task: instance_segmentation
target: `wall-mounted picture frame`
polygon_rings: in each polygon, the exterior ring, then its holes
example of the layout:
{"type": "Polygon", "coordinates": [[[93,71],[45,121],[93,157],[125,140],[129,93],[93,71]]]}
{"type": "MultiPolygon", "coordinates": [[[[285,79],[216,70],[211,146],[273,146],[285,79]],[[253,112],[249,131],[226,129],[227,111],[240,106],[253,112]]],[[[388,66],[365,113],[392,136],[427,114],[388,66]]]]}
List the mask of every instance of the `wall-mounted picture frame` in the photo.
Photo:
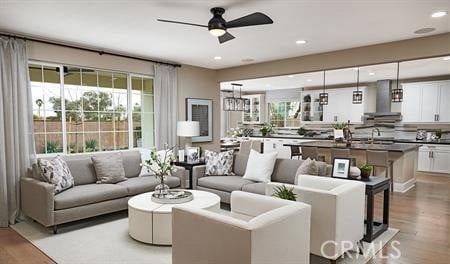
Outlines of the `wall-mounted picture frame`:
{"type": "Polygon", "coordinates": [[[213,112],[213,103],[211,99],[190,98],[186,98],[186,121],[198,121],[200,126],[200,136],[192,138],[192,142],[211,142],[213,139],[213,122],[212,118],[213,112]]]}
{"type": "Polygon", "coordinates": [[[347,158],[334,158],[333,163],[332,173],[332,177],[337,178],[348,178],[349,176],[351,160],[347,158]]]}

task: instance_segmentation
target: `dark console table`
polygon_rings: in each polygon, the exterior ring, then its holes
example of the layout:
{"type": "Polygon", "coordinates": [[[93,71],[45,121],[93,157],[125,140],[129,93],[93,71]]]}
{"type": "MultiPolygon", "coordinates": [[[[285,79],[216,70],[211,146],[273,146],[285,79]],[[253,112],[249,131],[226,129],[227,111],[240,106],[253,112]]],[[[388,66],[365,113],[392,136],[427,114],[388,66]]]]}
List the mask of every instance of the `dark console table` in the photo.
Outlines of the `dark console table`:
{"type": "Polygon", "coordinates": [[[174,162],[174,165],[182,167],[189,171],[189,185],[188,189],[192,189],[193,187],[192,180],[193,182],[193,168],[196,166],[206,165],[204,161],[193,162],[180,161],[176,161],[178,162],[174,162]]]}
{"type": "Polygon", "coordinates": [[[366,186],[367,206],[365,224],[365,232],[363,240],[367,242],[371,242],[388,229],[389,225],[389,210],[390,188],[390,179],[383,176],[372,176],[369,181],[364,181],[360,179],[355,179],[364,182],[366,186]],[[376,194],[382,192],[383,192],[383,215],[382,222],[378,222],[374,220],[374,199],[376,194]]]}

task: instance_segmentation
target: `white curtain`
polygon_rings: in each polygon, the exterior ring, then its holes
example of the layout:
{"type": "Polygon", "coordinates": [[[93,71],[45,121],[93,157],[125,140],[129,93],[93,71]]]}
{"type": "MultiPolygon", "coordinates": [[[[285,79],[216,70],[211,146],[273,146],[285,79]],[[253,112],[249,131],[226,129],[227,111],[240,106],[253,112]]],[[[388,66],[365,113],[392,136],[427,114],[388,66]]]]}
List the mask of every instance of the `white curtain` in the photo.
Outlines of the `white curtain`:
{"type": "Polygon", "coordinates": [[[0,38],[0,227],[6,227],[10,223],[14,223],[19,214],[20,201],[19,184],[20,177],[25,176],[28,168],[30,167],[35,155],[35,149],[33,133],[33,124],[32,101],[28,69],[28,61],[25,41],[5,38],[0,38]]]}
{"type": "Polygon", "coordinates": [[[160,64],[155,64],[155,79],[154,84],[155,106],[155,144],[158,149],[162,149],[166,143],[171,147],[176,146],[177,141],[176,128],[177,123],[178,101],[177,69],[173,66],[160,64]]]}

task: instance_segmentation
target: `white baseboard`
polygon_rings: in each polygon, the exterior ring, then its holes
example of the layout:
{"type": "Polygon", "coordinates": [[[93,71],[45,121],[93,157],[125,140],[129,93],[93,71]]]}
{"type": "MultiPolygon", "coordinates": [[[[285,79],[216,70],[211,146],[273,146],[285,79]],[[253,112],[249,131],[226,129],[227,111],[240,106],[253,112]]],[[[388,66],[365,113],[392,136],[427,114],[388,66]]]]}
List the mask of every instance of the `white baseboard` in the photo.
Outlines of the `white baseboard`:
{"type": "Polygon", "coordinates": [[[413,178],[403,183],[394,183],[394,190],[392,191],[397,192],[404,193],[406,192],[415,186],[416,180],[416,178],[413,178]]]}

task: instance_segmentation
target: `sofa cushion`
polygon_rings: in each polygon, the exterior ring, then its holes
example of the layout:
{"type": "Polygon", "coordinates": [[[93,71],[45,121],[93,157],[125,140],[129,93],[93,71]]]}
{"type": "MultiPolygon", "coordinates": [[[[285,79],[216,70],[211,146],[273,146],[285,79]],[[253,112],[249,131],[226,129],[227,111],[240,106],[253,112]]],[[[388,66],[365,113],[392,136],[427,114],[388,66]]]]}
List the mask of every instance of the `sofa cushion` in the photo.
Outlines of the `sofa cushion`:
{"type": "MultiPolygon", "coordinates": [[[[155,186],[161,182],[154,176],[143,176],[131,178],[126,181],[121,182],[117,184],[121,186],[126,187],[128,195],[134,195],[146,192],[154,191],[155,186]]],[[[172,176],[167,176],[165,182],[169,187],[174,188],[180,186],[180,178],[172,176]]]]}
{"type": "Polygon", "coordinates": [[[249,155],[240,154],[236,154],[234,157],[234,164],[233,171],[235,175],[244,175],[246,170],[249,155]]]}
{"type": "Polygon", "coordinates": [[[38,159],[37,161],[41,174],[41,179],[45,181],[54,185],[55,187],[55,194],[59,193],[70,188],[74,186],[74,179],[65,161],[58,155],[54,158],[46,159],[38,159]]]}
{"type": "Polygon", "coordinates": [[[125,177],[130,178],[139,176],[141,169],[141,165],[140,167],[141,161],[141,155],[139,151],[140,150],[132,150],[128,151],[122,151],[123,166],[125,171],[125,177]]]}
{"type": "Polygon", "coordinates": [[[205,150],[205,160],[206,166],[205,171],[205,175],[215,175],[217,176],[222,175],[226,176],[229,175],[233,175],[232,169],[233,169],[233,150],[226,151],[222,152],[217,152],[205,150]]]}
{"type": "Polygon", "coordinates": [[[271,177],[274,167],[278,153],[275,152],[271,153],[259,153],[252,149],[250,152],[249,158],[247,164],[247,166],[244,177],[242,178],[258,182],[271,182],[271,177]]]}
{"type": "Polygon", "coordinates": [[[237,190],[242,190],[243,185],[254,183],[253,181],[248,180],[244,179],[240,176],[208,176],[206,177],[202,177],[198,179],[198,186],[219,190],[223,191],[230,192],[237,190]]]}
{"type": "Polygon", "coordinates": [[[303,161],[301,160],[280,159],[276,159],[275,166],[271,177],[271,181],[285,183],[294,184],[296,174],[297,170],[303,161]]]}
{"type": "Polygon", "coordinates": [[[127,196],[127,188],[116,184],[86,184],[84,185],[76,186],[63,192],[59,194],[55,195],[54,199],[55,203],[55,209],[57,210],[76,207],[100,202],[104,201],[111,200],[127,196]]]}
{"type": "Polygon", "coordinates": [[[97,177],[97,183],[117,183],[126,180],[124,167],[123,162],[122,153],[112,153],[109,155],[92,156],[91,158],[93,162],[95,170],[97,177]]]}
{"type": "Polygon", "coordinates": [[[267,184],[268,183],[254,183],[250,184],[247,184],[242,187],[242,190],[247,192],[259,194],[265,195],[265,191],[267,184]]]}
{"type": "Polygon", "coordinates": [[[90,157],[91,156],[83,155],[81,156],[65,156],[64,158],[74,178],[75,186],[79,185],[95,183],[97,179],[92,161],[90,157]]]}

